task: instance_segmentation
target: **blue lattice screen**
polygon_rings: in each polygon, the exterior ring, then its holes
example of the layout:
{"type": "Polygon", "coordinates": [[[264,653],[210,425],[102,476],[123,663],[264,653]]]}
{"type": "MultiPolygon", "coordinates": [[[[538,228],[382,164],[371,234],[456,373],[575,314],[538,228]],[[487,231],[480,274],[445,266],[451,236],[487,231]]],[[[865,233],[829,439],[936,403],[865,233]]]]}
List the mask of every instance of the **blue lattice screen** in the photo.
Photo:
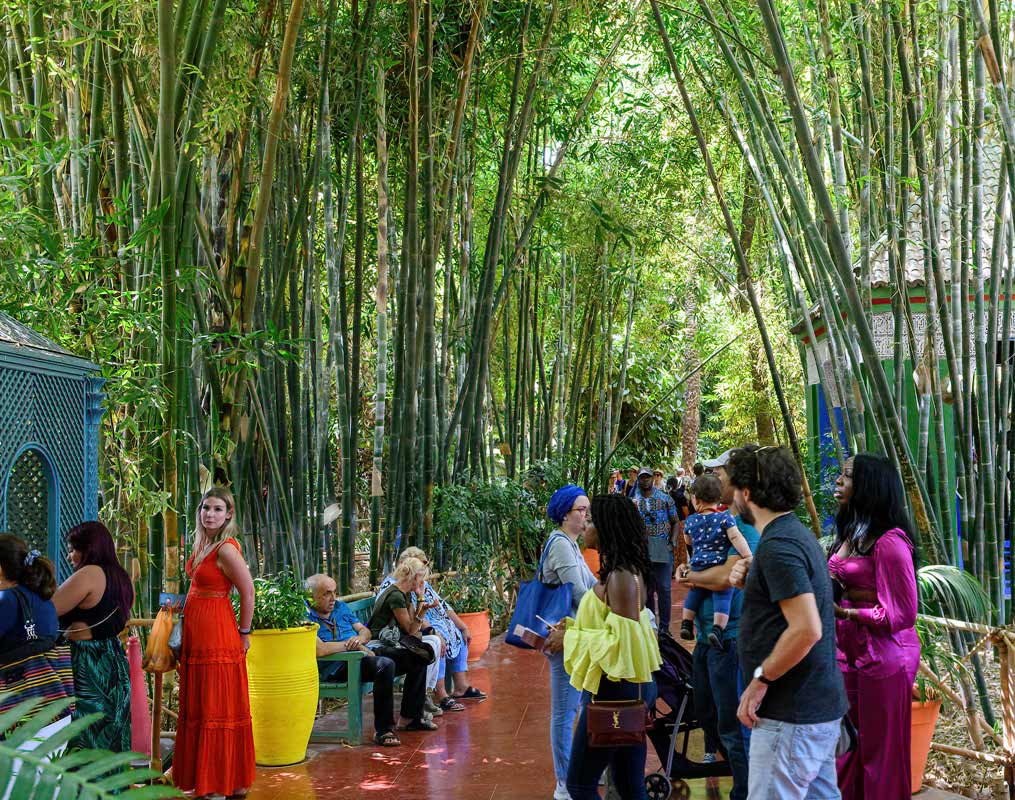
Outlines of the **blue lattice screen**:
{"type": "Polygon", "coordinates": [[[69,572],[62,538],[70,527],[86,519],[95,518],[97,511],[97,432],[101,409],[101,380],[91,377],[90,371],[78,370],[76,374],[61,364],[51,366],[37,357],[26,369],[13,368],[5,357],[0,362],[0,527],[19,534],[39,545],[39,537],[44,537],[45,551],[55,561],[62,576],[69,572]]]}
{"type": "Polygon", "coordinates": [[[30,449],[20,455],[11,471],[7,487],[7,528],[9,532],[22,538],[33,548],[45,552],[49,549],[51,480],[50,469],[38,450],[30,449]]]}

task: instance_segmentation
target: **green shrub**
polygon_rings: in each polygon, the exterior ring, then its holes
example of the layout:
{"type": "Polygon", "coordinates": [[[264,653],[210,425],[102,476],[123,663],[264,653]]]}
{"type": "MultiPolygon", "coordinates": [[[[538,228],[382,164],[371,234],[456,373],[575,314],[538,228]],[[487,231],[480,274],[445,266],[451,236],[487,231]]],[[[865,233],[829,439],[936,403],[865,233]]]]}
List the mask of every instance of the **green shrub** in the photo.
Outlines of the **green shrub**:
{"type": "Polygon", "coordinates": [[[252,628],[256,630],[283,629],[305,626],[309,624],[306,618],[306,604],[309,594],[291,571],[254,579],[255,600],[252,628]]]}

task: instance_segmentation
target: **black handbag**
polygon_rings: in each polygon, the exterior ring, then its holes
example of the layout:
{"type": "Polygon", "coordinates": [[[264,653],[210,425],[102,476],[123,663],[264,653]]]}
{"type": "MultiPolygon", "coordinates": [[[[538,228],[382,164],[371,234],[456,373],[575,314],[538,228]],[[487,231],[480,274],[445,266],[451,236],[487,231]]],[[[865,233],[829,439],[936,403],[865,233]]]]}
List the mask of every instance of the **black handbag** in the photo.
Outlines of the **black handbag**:
{"type": "Polygon", "coordinates": [[[434,663],[436,656],[431,645],[423,641],[419,636],[404,634],[399,638],[399,646],[408,651],[421,660],[428,666],[434,663]]]}

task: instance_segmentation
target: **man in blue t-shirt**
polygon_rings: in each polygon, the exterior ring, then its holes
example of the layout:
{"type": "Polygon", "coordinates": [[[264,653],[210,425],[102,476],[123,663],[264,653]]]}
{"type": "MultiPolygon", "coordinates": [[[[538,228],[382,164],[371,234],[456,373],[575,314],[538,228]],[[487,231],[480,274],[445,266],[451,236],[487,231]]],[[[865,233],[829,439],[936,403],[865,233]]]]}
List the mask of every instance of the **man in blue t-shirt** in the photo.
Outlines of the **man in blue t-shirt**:
{"type": "MultiPolygon", "coordinates": [[[[716,733],[730,765],[734,784],[730,794],[731,800],[746,800],[748,793],[747,737],[737,717],[740,692],[739,664],[737,652],[737,638],[744,594],[738,590],[733,594],[727,626],[723,632],[723,649],[712,646],[707,639],[713,623],[713,605],[711,596],[706,598],[696,618],[697,634],[694,655],[694,696],[696,712],[703,725],[706,738],[706,758],[718,748],[716,733]]],[[[714,591],[730,589],[729,575],[733,567],[742,558],[732,546],[724,563],[699,572],[680,573],[680,580],[690,585],[714,591]]],[[[722,484],[720,503],[732,506],[733,492],[725,467],[731,451],[727,451],[714,460],[702,462],[704,467],[713,471],[722,484]]],[[[735,523],[753,552],[760,541],[757,530],[738,516],[735,523]]]]}
{"type": "MultiPolygon", "coordinates": [[[[313,594],[307,608],[307,620],[318,624],[316,648],[317,658],[342,652],[361,650],[367,654],[359,663],[363,682],[373,682],[375,743],[382,746],[396,746],[401,743],[394,731],[393,683],[396,672],[395,662],[390,658],[375,654],[365,646],[371,639],[370,630],[358,620],[346,603],[337,600],[335,581],[325,574],[315,574],[306,579],[306,588],[313,594]]],[[[317,661],[321,680],[339,682],[347,681],[348,662],[317,661]]]]}

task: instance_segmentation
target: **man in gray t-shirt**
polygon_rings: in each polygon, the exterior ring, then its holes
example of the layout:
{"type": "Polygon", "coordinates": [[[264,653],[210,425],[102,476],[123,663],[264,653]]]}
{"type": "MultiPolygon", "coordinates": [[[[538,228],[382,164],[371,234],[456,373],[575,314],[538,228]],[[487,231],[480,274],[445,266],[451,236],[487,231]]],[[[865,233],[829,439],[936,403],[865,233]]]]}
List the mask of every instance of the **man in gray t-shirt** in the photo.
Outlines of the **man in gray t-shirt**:
{"type": "Polygon", "coordinates": [[[746,522],[754,525],[762,536],[751,561],[739,561],[731,571],[730,582],[744,587],[743,612],[740,623],[739,649],[743,678],[749,682],[742,694],[737,717],[752,730],[749,758],[749,797],[777,797],[781,800],[823,800],[840,797],[836,779],[835,752],[842,717],[848,708],[843,680],[836,662],[833,598],[827,563],[814,535],[792,513],[802,497],[802,477],[792,453],[785,447],[757,447],[752,445],[733,451],[726,468],[734,493],[734,504],[746,522]]]}

